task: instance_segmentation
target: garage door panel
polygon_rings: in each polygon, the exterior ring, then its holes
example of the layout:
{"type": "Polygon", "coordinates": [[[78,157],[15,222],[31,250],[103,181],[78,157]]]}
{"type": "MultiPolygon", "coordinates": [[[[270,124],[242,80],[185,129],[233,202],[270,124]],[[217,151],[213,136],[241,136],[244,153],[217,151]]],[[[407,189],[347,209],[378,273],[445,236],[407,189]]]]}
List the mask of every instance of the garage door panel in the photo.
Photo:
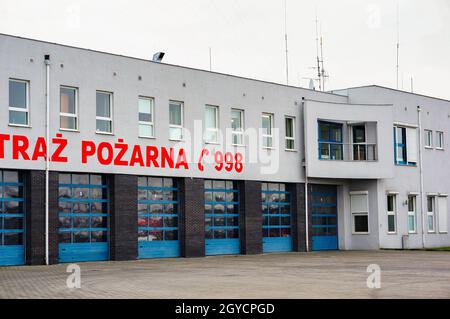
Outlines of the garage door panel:
{"type": "Polygon", "coordinates": [[[205,191],[204,195],[205,201],[204,211],[205,217],[205,254],[209,255],[240,254],[239,221],[239,193],[235,184],[231,181],[209,180],[205,180],[205,191]]]}
{"type": "Polygon", "coordinates": [[[180,257],[179,226],[179,213],[178,190],[176,183],[172,178],[150,177],[138,177],[138,259],[180,257]]]}
{"type": "Polygon", "coordinates": [[[25,263],[24,239],[25,215],[25,205],[24,186],[22,174],[16,171],[4,171],[0,170],[0,266],[21,265],[25,263]]]}
{"type": "Polygon", "coordinates": [[[337,217],[337,191],[335,186],[325,185],[311,185],[312,190],[310,194],[310,205],[312,220],[312,250],[316,251],[321,250],[338,250],[337,217]]]}

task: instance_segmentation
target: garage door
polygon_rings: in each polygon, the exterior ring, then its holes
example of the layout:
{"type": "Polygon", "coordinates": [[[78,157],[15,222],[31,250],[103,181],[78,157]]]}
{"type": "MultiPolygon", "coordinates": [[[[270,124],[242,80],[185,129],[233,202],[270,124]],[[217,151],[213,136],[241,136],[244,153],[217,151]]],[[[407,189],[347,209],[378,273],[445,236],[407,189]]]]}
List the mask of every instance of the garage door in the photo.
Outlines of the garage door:
{"type": "Polygon", "coordinates": [[[240,254],[239,223],[239,193],[235,184],[231,181],[205,180],[205,255],[240,254]]]}
{"type": "Polygon", "coordinates": [[[24,186],[21,175],[16,171],[0,171],[0,266],[17,265],[23,265],[25,261],[24,252],[24,225],[25,213],[24,190],[24,186]]]}
{"type": "Polygon", "coordinates": [[[138,258],[152,258],[175,257],[180,256],[180,252],[178,236],[178,219],[179,215],[178,194],[178,190],[172,178],[139,177],[138,182],[138,258]]]}
{"type": "Polygon", "coordinates": [[[59,226],[58,230],[59,240],[59,262],[96,261],[109,260],[108,231],[108,190],[105,178],[100,175],[86,174],[59,174],[59,226]]]}
{"type": "Polygon", "coordinates": [[[263,252],[279,252],[292,251],[291,220],[291,209],[289,192],[286,189],[285,184],[273,183],[262,183],[262,203],[263,225],[263,252]]]}
{"type": "Polygon", "coordinates": [[[312,191],[310,195],[311,201],[312,225],[312,230],[313,234],[312,239],[312,250],[338,250],[337,221],[337,196],[336,187],[327,185],[321,186],[317,185],[312,187],[312,191]]]}

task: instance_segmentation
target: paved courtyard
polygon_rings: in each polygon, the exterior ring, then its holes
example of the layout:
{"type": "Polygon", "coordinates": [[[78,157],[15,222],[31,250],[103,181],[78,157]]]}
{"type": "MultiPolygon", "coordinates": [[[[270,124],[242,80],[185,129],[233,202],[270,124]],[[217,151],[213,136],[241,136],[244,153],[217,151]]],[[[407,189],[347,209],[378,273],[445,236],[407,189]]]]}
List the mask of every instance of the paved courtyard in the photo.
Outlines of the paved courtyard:
{"type": "Polygon", "coordinates": [[[67,275],[66,270],[67,264],[47,266],[0,267],[0,298],[450,298],[450,252],[418,251],[342,251],[338,252],[316,252],[305,254],[292,253],[251,256],[224,256],[188,259],[183,258],[118,262],[79,263],[81,270],[81,289],[69,289],[66,284],[67,275]],[[381,289],[367,289],[366,281],[369,274],[365,270],[369,264],[378,264],[381,268],[381,289]]]}

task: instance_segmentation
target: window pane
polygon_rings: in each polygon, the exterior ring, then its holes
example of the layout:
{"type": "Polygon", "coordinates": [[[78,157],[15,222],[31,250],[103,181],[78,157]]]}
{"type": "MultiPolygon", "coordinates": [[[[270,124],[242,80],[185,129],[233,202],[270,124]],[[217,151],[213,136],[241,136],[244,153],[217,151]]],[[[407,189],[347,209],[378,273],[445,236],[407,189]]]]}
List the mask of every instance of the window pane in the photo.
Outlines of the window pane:
{"type": "Polygon", "coordinates": [[[395,232],[396,228],[395,230],[395,215],[388,215],[388,231],[391,232],[395,232]]]}
{"type": "Polygon", "coordinates": [[[60,91],[60,104],[61,112],[74,114],[76,113],[75,106],[76,94],[76,90],[71,88],[61,88],[60,91]]]}
{"type": "Polygon", "coordinates": [[[4,245],[23,245],[23,234],[21,233],[4,233],[4,245]]]}
{"type": "Polygon", "coordinates": [[[427,211],[429,212],[433,212],[434,208],[433,201],[433,197],[427,197],[427,211]]]}
{"type": "Polygon", "coordinates": [[[285,118],[286,132],[286,137],[294,137],[293,126],[293,119],[291,118],[285,118]]]}
{"type": "Polygon", "coordinates": [[[205,115],[204,113],[205,119],[205,128],[217,128],[217,118],[216,120],[217,112],[217,108],[212,106],[206,106],[205,109],[205,115]]]}
{"type": "Polygon", "coordinates": [[[182,139],[182,128],[176,128],[172,127],[170,128],[169,129],[169,138],[172,139],[182,139]]]}
{"type": "Polygon", "coordinates": [[[237,134],[233,133],[232,136],[232,143],[235,144],[243,144],[243,138],[242,134],[237,134]]]}
{"type": "Polygon", "coordinates": [[[428,216],[428,229],[429,231],[433,231],[434,229],[434,220],[433,216],[428,216]]]}
{"type": "Polygon", "coordinates": [[[96,115],[102,117],[108,117],[108,119],[111,115],[110,104],[110,96],[112,96],[108,93],[98,92],[96,94],[96,115]]]}
{"type": "Polygon", "coordinates": [[[153,125],[139,124],[139,135],[142,136],[153,137],[153,125]]]}
{"type": "Polygon", "coordinates": [[[242,122],[242,111],[238,110],[232,110],[231,113],[231,126],[233,131],[241,131],[242,127],[243,127],[242,122]]]}
{"type": "Polygon", "coordinates": [[[412,232],[415,231],[415,216],[413,215],[409,215],[408,218],[408,231],[412,232]]]}
{"type": "Polygon", "coordinates": [[[272,147],[272,137],[264,137],[263,140],[263,146],[266,147],[272,147]]]}
{"type": "Polygon", "coordinates": [[[13,111],[9,111],[9,123],[12,124],[16,124],[27,125],[28,123],[28,112],[13,111]]]}
{"type": "Polygon", "coordinates": [[[390,195],[388,195],[387,198],[387,209],[389,212],[393,212],[394,210],[394,196],[390,195]]]}
{"type": "Polygon", "coordinates": [[[139,98],[139,113],[146,113],[150,114],[151,112],[151,105],[152,101],[149,99],[139,98]]]}
{"type": "Polygon", "coordinates": [[[291,150],[295,148],[294,141],[294,140],[289,139],[287,140],[286,141],[286,149],[287,149],[291,150]]]}
{"type": "Polygon", "coordinates": [[[408,196],[408,211],[410,212],[414,212],[415,210],[415,197],[413,196],[408,196]]]}
{"type": "Polygon", "coordinates": [[[26,91],[27,85],[25,82],[21,82],[10,80],[9,83],[9,106],[12,107],[22,108],[26,108],[27,100],[27,93],[26,91]]]}
{"type": "Polygon", "coordinates": [[[77,119],[74,117],[60,116],[60,127],[64,129],[71,129],[76,130],[77,128],[77,119]]]}
{"type": "Polygon", "coordinates": [[[170,102],[169,109],[169,124],[174,125],[181,125],[181,117],[182,119],[181,108],[182,108],[180,103],[174,102],[170,102]]]}
{"type": "Polygon", "coordinates": [[[96,127],[97,131],[104,132],[112,133],[112,128],[111,121],[107,120],[96,120],[96,127]]]}
{"type": "Polygon", "coordinates": [[[354,215],[354,224],[355,232],[368,232],[368,216],[366,215],[354,215]]]}
{"type": "Polygon", "coordinates": [[[272,132],[272,120],[270,115],[263,115],[262,118],[262,124],[263,134],[268,134],[269,136],[272,132]]]}

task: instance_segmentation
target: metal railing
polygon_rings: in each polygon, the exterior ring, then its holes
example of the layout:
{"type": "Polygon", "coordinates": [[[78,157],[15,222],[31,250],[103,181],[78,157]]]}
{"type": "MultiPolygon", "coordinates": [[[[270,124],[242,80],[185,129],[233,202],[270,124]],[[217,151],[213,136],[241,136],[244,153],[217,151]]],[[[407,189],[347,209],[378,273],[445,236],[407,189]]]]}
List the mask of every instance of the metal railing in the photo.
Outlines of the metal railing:
{"type": "Polygon", "coordinates": [[[319,159],[324,160],[332,160],[355,161],[378,161],[377,152],[377,143],[349,143],[327,142],[319,142],[319,159]]]}

